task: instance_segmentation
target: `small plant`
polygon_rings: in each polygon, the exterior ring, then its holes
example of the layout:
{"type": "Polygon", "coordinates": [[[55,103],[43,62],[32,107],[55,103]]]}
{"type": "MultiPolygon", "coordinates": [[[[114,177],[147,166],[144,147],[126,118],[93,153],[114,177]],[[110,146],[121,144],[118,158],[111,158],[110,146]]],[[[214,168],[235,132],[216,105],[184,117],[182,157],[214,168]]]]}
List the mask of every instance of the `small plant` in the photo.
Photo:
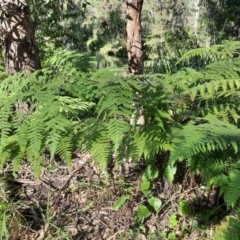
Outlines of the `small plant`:
{"type": "Polygon", "coordinates": [[[154,164],[149,164],[146,168],[144,173],[142,177],[142,184],[141,182],[140,188],[143,193],[143,194],[147,196],[147,202],[148,203],[139,205],[138,208],[136,215],[136,219],[138,222],[142,222],[148,217],[152,214],[156,214],[160,209],[162,205],[162,203],[161,199],[154,197],[152,191],[152,185],[151,181],[157,178],[159,174],[159,170],[157,168],[154,164]]]}
{"type": "Polygon", "coordinates": [[[0,238],[1,240],[8,239],[17,239],[19,236],[22,227],[21,226],[21,215],[17,209],[18,208],[18,204],[10,200],[8,195],[9,189],[8,190],[9,187],[6,179],[2,177],[0,184],[0,238]]]}
{"type": "Polygon", "coordinates": [[[227,216],[227,222],[222,222],[220,227],[217,228],[215,234],[215,239],[218,240],[224,240],[228,239],[235,240],[239,239],[240,223],[240,212],[238,208],[235,212],[236,212],[236,216],[227,216]]]}

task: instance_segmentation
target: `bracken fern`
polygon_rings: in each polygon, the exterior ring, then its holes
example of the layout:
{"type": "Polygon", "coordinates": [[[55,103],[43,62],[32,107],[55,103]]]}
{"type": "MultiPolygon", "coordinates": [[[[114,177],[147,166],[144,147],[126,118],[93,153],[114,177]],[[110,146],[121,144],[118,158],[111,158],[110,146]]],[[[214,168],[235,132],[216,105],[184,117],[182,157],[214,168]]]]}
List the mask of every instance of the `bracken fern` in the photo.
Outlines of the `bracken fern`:
{"type": "Polygon", "coordinates": [[[24,73],[17,74],[6,79],[0,84],[1,103],[0,104],[1,110],[0,114],[1,124],[0,146],[1,158],[1,167],[7,159],[12,159],[14,173],[21,165],[21,161],[25,158],[29,161],[36,175],[39,175],[44,151],[49,150],[52,160],[56,153],[70,166],[71,161],[72,147],[72,129],[79,115],[89,111],[95,104],[84,99],[86,91],[81,88],[77,93],[75,90],[75,84],[79,86],[79,82],[83,83],[87,81],[86,74],[77,70],[76,62],[70,60],[73,58],[85,57],[72,53],[70,55],[63,52],[61,57],[61,61],[53,61],[56,65],[45,68],[28,75],[24,73]]]}

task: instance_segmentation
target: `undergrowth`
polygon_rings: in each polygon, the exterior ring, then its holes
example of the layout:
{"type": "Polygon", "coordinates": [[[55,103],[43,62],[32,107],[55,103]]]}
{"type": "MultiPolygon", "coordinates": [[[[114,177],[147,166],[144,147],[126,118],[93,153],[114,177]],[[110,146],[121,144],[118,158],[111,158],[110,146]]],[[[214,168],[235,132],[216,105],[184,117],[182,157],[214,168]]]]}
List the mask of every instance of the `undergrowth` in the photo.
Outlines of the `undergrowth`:
{"type": "MultiPolygon", "coordinates": [[[[151,189],[150,181],[163,173],[170,182],[174,181],[174,175],[177,171],[177,162],[185,160],[192,174],[200,175],[202,180],[209,188],[213,185],[219,186],[227,207],[232,209],[238,213],[240,193],[239,183],[240,179],[239,150],[240,135],[239,126],[239,112],[240,64],[239,57],[240,43],[236,41],[220,45],[192,50],[182,56],[179,62],[191,63],[196,60],[196,64],[191,67],[183,67],[173,75],[161,74],[154,74],[139,76],[126,76],[118,69],[111,68],[94,71],[89,68],[91,59],[87,55],[66,51],[59,52],[46,62],[45,68],[28,75],[24,72],[4,79],[0,84],[0,167],[2,172],[7,161],[11,161],[12,171],[15,177],[19,169],[25,160],[29,162],[36,177],[39,177],[45,154],[50,154],[50,161],[57,155],[70,167],[73,152],[79,149],[90,152],[102,170],[106,171],[109,163],[122,164],[127,160],[135,161],[144,160],[148,166],[142,179],[148,187],[143,187],[144,192],[151,189]],[[156,154],[167,153],[161,163],[157,162],[156,154]],[[162,164],[164,171],[160,172],[155,166],[162,164]],[[139,124],[139,117],[144,118],[144,124],[139,124]]],[[[238,218],[229,220],[229,227],[221,233],[226,239],[236,239],[234,234],[238,229],[238,218]]]]}

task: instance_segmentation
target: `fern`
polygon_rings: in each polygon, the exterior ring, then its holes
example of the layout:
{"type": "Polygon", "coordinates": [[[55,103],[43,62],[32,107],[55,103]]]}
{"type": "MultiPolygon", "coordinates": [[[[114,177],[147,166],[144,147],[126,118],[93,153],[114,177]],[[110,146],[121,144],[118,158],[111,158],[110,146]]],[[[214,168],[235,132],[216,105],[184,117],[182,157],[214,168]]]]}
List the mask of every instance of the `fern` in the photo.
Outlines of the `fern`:
{"type": "Polygon", "coordinates": [[[130,127],[130,125],[125,121],[121,119],[115,118],[109,121],[107,125],[108,135],[109,133],[110,138],[114,145],[114,152],[116,153],[120,145],[123,138],[124,133],[128,132],[130,127]]]}
{"type": "Polygon", "coordinates": [[[3,80],[0,84],[0,167],[2,171],[6,161],[10,161],[15,176],[24,160],[28,161],[32,167],[36,177],[39,177],[45,151],[50,154],[51,161],[57,154],[70,169],[73,152],[77,149],[89,151],[93,156],[96,163],[105,171],[114,156],[119,164],[125,159],[131,158],[135,161],[143,160],[152,165],[156,160],[156,154],[171,151],[168,165],[165,158],[162,162],[165,174],[169,180],[173,181],[173,176],[177,172],[174,164],[178,161],[186,161],[191,171],[195,173],[202,172],[203,179],[210,186],[214,184],[220,185],[221,193],[229,207],[239,207],[240,190],[239,183],[240,179],[239,154],[240,144],[239,115],[240,62],[237,58],[240,46],[239,41],[222,45],[214,46],[207,49],[198,49],[185,54],[180,61],[186,61],[199,55],[204,64],[200,66],[186,67],[171,75],[160,74],[129,77],[123,77],[119,72],[112,69],[103,69],[98,71],[86,72],[88,68],[83,69],[83,60],[88,67],[88,56],[68,51],[62,51],[46,62],[46,67],[29,75],[20,73],[3,80]],[[27,113],[23,113],[22,108],[16,109],[16,103],[23,103],[29,105],[27,113]],[[144,124],[140,125],[137,120],[140,116],[144,118],[144,124]]]}
{"type": "Polygon", "coordinates": [[[111,143],[108,135],[107,132],[102,131],[101,133],[101,137],[100,137],[93,143],[91,148],[90,151],[93,155],[95,162],[100,166],[103,171],[105,171],[110,160],[111,156],[111,143]]]}
{"type": "Polygon", "coordinates": [[[73,126],[79,118],[85,112],[89,112],[95,105],[95,103],[89,102],[86,98],[86,92],[78,82],[86,83],[86,74],[73,67],[77,65],[80,56],[77,54],[71,54],[64,51],[62,58],[60,53],[55,60],[48,61],[49,67],[27,75],[20,73],[6,79],[0,83],[1,102],[0,106],[4,111],[0,111],[0,150],[2,154],[1,163],[1,167],[5,163],[7,159],[11,159],[13,166],[13,171],[17,172],[22,163],[22,160],[26,158],[30,163],[37,177],[39,175],[43,159],[42,155],[46,150],[50,150],[51,160],[57,153],[70,168],[72,148],[72,130],[73,126]],[[22,113],[22,103],[30,106],[27,113],[22,113]],[[19,102],[19,109],[15,111],[16,102],[19,102]],[[53,68],[50,64],[56,64],[53,68]],[[75,86],[79,86],[77,92],[75,86]],[[9,141],[9,139],[14,139],[14,141],[9,141]],[[67,60],[71,63],[66,64],[67,60]]]}
{"type": "Polygon", "coordinates": [[[173,91],[170,87],[168,88],[172,94],[173,107],[174,111],[178,111],[173,118],[176,119],[182,119],[183,124],[187,118],[187,123],[172,130],[173,137],[172,139],[173,147],[171,151],[168,167],[173,167],[176,161],[180,161],[187,160],[188,165],[193,172],[197,173],[201,171],[203,179],[210,185],[214,184],[220,186],[220,192],[223,196],[227,205],[231,207],[237,206],[240,198],[240,194],[238,186],[240,181],[239,176],[238,164],[239,144],[239,134],[238,121],[240,113],[239,110],[239,88],[240,84],[239,79],[239,60],[234,58],[239,51],[239,42],[227,44],[223,46],[214,46],[204,50],[202,49],[193,50],[184,56],[181,60],[186,60],[200,54],[203,59],[207,57],[210,63],[200,70],[184,70],[174,75],[166,77],[163,81],[169,80],[168,86],[176,85],[173,91]]]}
{"type": "Polygon", "coordinates": [[[65,163],[68,167],[69,170],[71,168],[72,152],[73,152],[71,138],[72,140],[71,136],[67,136],[63,138],[61,138],[60,142],[59,142],[57,147],[56,152],[65,163]]]}
{"type": "Polygon", "coordinates": [[[239,239],[240,225],[240,211],[238,208],[236,211],[236,217],[234,216],[228,216],[227,219],[228,223],[223,223],[221,224],[221,228],[217,229],[217,230],[214,236],[216,240],[227,240],[225,239],[233,240],[237,240],[239,239]]]}
{"type": "Polygon", "coordinates": [[[46,141],[46,145],[48,146],[50,153],[50,159],[51,161],[54,157],[55,152],[56,153],[59,146],[58,146],[62,140],[62,134],[67,132],[67,131],[70,127],[72,125],[70,120],[66,118],[60,113],[56,113],[55,117],[50,119],[46,118],[45,121],[48,123],[45,130],[48,134],[46,141]]]}
{"type": "Polygon", "coordinates": [[[235,54],[239,54],[240,46],[240,42],[238,41],[233,41],[229,42],[225,43],[227,44],[218,45],[214,45],[208,48],[200,48],[194,49],[189,51],[180,58],[179,62],[186,61],[187,61],[192,58],[195,58],[196,56],[200,56],[201,58],[206,60],[206,64],[207,62],[208,64],[210,59],[210,62],[219,60],[228,59],[232,58],[235,54]]]}
{"type": "Polygon", "coordinates": [[[9,123],[9,118],[11,114],[11,105],[7,104],[5,106],[1,107],[0,112],[1,112],[0,117],[0,152],[2,151],[2,147],[7,139],[9,138],[7,137],[11,134],[12,128],[12,126],[10,122],[9,123]]]}
{"type": "Polygon", "coordinates": [[[103,112],[108,115],[103,116],[103,118],[105,118],[111,116],[120,116],[124,117],[128,119],[130,118],[134,109],[133,104],[133,99],[134,95],[133,94],[131,85],[122,81],[124,80],[120,78],[113,81],[105,81],[101,83],[100,82],[99,88],[104,90],[100,91],[98,106],[98,116],[100,116],[103,112]]]}
{"type": "MultiPolygon", "coordinates": [[[[99,96],[99,101],[97,107],[98,114],[98,118],[106,122],[106,131],[105,133],[106,139],[103,135],[98,141],[103,141],[103,151],[95,151],[93,152],[95,156],[105,156],[108,160],[108,156],[112,151],[116,154],[123,140],[123,136],[129,132],[131,127],[129,121],[134,111],[134,103],[135,93],[133,88],[134,84],[130,79],[127,83],[125,80],[124,82],[122,78],[116,78],[118,79],[104,81],[99,84],[99,88],[102,89],[99,96]],[[113,149],[110,151],[107,149],[113,149]]],[[[99,146],[99,143],[95,143],[94,146],[99,146]]],[[[105,164],[101,164],[106,167],[106,162],[105,164]]]]}
{"type": "Polygon", "coordinates": [[[177,159],[182,160],[189,158],[189,157],[203,153],[219,150],[223,151],[230,147],[234,149],[236,153],[239,151],[239,142],[240,130],[235,126],[226,122],[220,120],[213,116],[210,116],[200,119],[196,122],[192,122],[178,130],[177,136],[173,139],[173,143],[175,147],[175,150],[171,152],[170,162],[174,163],[177,159]]]}

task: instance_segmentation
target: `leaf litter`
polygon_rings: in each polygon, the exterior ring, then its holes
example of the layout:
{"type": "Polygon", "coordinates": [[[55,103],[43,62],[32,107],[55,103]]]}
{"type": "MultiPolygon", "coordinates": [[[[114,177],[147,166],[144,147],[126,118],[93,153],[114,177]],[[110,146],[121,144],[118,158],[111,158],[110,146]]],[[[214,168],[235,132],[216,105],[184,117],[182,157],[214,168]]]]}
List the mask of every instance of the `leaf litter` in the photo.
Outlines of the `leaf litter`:
{"type": "MultiPolygon", "coordinates": [[[[209,199],[210,194],[203,190],[201,186],[191,180],[182,180],[182,185],[176,184],[172,185],[159,179],[153,180],[153,195],[162,201],[156,208],[157,212],[147,217],[143,222],[139,223],[135,217],[139,206],[147,204],[149,198],[142,193],[140,187],[145,165],[140,163],[126,163],[124,171],[119,168],[111,169],[111,175],[103,174],[93,163],[91,155],[77,153],[72,160],[72,168],[70,172],[62,162],[56,159],[50,163],[47,156],[39,180],[35,179],[28,163],[22,165],[17,178],[8,182],[11,187],[10,197],[16,213],[11,222],[10,233],[11,239],[29,240],[52,239],[88,240],[133,239],[166,239],[172,235],[179,239],[201,239],[205,239],[209,231],[201,231],[192,227],[193,218],[188,219],[178,213],[179,209],[177,202],[187,201],[192,215],[198,211],[216,206],[215,200],[217,193],[211,192],[213,197],[209,199]]],[[[4,175],[8,175],[12,169],[6,167],[4,175]]]]}

